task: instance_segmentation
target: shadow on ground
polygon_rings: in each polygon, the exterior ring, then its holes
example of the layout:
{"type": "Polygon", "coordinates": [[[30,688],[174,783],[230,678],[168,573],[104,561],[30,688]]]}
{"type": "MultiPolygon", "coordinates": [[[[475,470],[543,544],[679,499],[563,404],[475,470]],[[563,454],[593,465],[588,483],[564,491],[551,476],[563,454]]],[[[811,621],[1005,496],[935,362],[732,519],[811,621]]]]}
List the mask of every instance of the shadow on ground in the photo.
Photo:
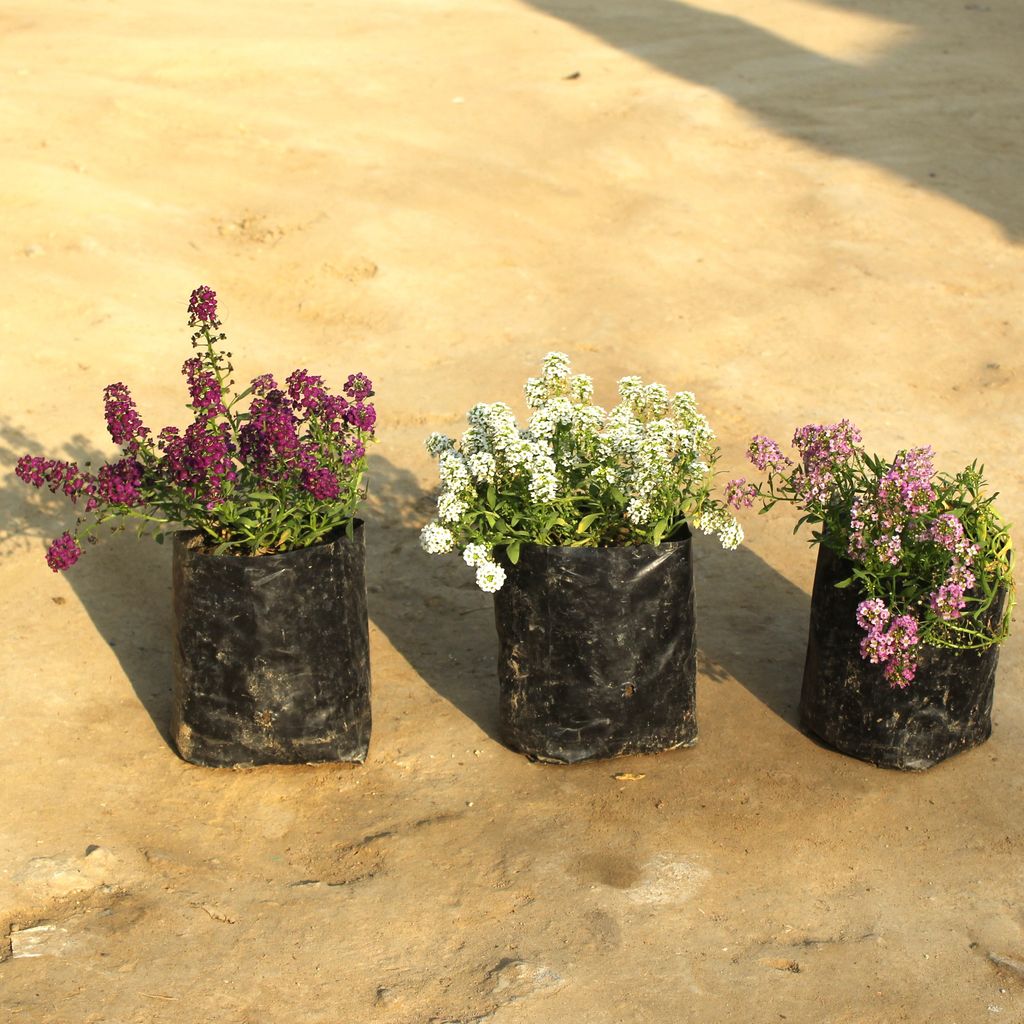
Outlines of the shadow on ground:
{"type": "Polygon", "coordinates": [[[489,737],[497,741],[497,652],[492,599],[476,587],[473,574],[457,556],[428,556],[419,545],[420,527],[433,516],[434,496],[422,488],[412,473],[375,454],[369,460],[370,491],[366,509],[368,602],[371,619],[414,670],[437,693],[477,724],[489,737]]]}
{"type": "MultiPolygon", "coordinates": [[[[432,516],[434,500],[409,471],[373,454],[368,475],[372,489],[367,504],[367,580],[370,617],[395,648],[429,686],[497,741],[496,641],[492,599],[478,590],[471,572],[456,556],[427,556],[419,546],[419,528],[432,516]]],[[[748,548],[724,553],[712,539],[698,536],[694,541],[701,673],[716,682],[732,676],[781,718],[795,725],[809,598],[748,548]]],[[[172,687],[170,568],[170,548],[124,534],[104,539],[64,575],[97,630],[116,655],[124,673],[163,739],[172,747],[168,728],[172,687]]],[[[73,512],[64,498],[32,490],[8,473],[0,486],[0,548],[6,556],[27,548],[38,552],[40,580],[50,571],[42,559],[45,544],[70,526],[73,512]]],[[[40,453],[40,444],[9,424],[0,423],[0,460],[11,467],[22,453],[40,453]]],[[[77,436],[58,455],[79,462],[101,463],[106,455],[77,436]]]]}
{"type": "MultiPolygon", "coordinates": [[[[433,516],[434,498],[409,472],[374,454],[369,469],[372,491],[368,506],[368,580],[371,618],[426,683],[481,727],[492,738],[497,739],[497,651],[492,599],[478,590],[471,571],[455,556],[426,556],[419,547],[419,528],[433,516]]],[[[717,683],[733,677],[778,716],[796,726],[810,598],[748,548],[726,553],[713,538],[698,536],[694,539],[700,672],[717,683]]]]}
{"type": "MultiPolygon", "coordinates": [[[[853,60],[832,59],[741,18],[673,0],[525,0],[531,7],[568,23],[666,73],[719,92],[760,119],[772,131],[837,156],[869,162],[921,188],[944,195],[1000,224],[1012,240],[1024,238],[1024,210],[1018,186],[1024,166],[1020,127],[1024,72],[1018,50],[1006,45],[1006,32],[1019,33],[1019,23],[1011,5],[949,1],[937,3],[821,0],[814,7],[833,7],[839,15],[856,15],[872,19],[891,36],[878,51],[853,60]]],[[[585,87],[590,70],[583,69],[573,88],[585,87]]]]}
{"type": "MultiPolygon", "coordinates": [[[[131,532],[102,538],[95,547],[88,547],[79,563],[64,575],[99,634],[115,653],[123,671],[163,740],[172,748],[169,727],[173,673],[171,655],[170,545],[160,546],[147,539],[139,543],[131,532]]],[[[5,558],[18,551],[30,550],[37,553],[40,585],[45,585],[51,571],[43,559],[47,544],[74,523],[74,509],[63,496],[32,489],[13,476],[13,466],[22,454],[43,454],[43,445],[6,421],[0,419],[0,463],[6,468],[0,487],[0,550],[5,558]]],[[[58,452],[46,454],[75,462],[102,464],[109,454],[97,449],[85,437],[75,436],[58,452]]]]}
{"type": "Polygon", "coordinates": [[[796,727],[810,611],[810,594],[792,583],[747,546],[725,552],[712,537],[696,536],[694,540],[699,652],[701,674],[719,683],[731,676],[778,716],[796,727]]]}

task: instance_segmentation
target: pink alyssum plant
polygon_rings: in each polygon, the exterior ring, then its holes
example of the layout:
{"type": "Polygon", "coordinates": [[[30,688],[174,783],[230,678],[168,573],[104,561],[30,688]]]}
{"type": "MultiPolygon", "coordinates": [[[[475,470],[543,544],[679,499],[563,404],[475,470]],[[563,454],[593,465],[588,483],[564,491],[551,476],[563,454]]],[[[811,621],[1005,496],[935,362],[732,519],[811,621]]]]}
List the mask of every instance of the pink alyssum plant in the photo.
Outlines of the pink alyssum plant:
{"type": "Polygon", "coordinates": [[[806,425],[795,432],[792,442],[799,458],[790,459],[773,440],[755,435],[746,454],[753,465],[767,476],[755,485],[742,478],[730,481],[725,494],[732,507],[752,507],[756,500],[764,513],[780,502],[792,503],[803,513],[795,528],[812,524],[811,542],[824,544],[849,565],[850,575],[837,586],[857,586],[865,597],[857,606],[857,625],[865,632],[859,649],[866,660],[881,665],[892,686],[907,687],[916,675],[921,644],[964,650],[980,650],[1001,642],[1007,636],[1013,604],[1012,545],[1009,529],[985,492],[983,473],[976,462],[954,475],[935,472],[931,447],[903,450],[889,462],[864,451],[859,430],[846,419],[831,425],[806,425]],[[1001,590],[1008,594],[1001,614],[995,614],[1001,590]]]}
{"type": "Polygon", "coordinates": [[[371,382],[363,373],[350,374],[340,394],[331,394],[322,378],[297,368],[280,387],[269,373],[257,377],[241,393],[233,393],[231,354],[221,349],[226,337],[217,316],[217,297],[213,290],[203,285],[192,292],[188,311],[195,353],[181,368],[189,390],[192,420],[184,430],[169,425],[154,435],[140,417],[127,385],[117,382],[104,390],[106,423],[113,442],[121,447],[121,457],[94,470],[90,466],[25,454],[17,463],[16,475],[28,484],[64,494],[81,511],[74,529],[61,535],[48,547],[47,562],[55,572],[69,568],[82,555],[82,541],[93,539],[100,524],[114,521],[116,529],[131,520],[162,542],[166,526],[177,524],[198,532],[211,552],[259,555],[305,547],[344,527],[349,530],[362,497],[367,443],[373,439],[376,416],[371,382]]]}

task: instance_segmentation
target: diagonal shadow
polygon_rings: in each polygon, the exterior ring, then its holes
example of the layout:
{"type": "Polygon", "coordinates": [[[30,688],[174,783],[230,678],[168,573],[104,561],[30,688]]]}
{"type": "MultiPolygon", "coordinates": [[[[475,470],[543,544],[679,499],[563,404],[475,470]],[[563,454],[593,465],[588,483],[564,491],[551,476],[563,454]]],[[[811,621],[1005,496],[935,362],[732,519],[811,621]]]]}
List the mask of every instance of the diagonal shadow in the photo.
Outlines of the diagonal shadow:
{"type": "Polygon", "coordinates": [[[477,589],[473,575],[457,556],[430,556],[422,551],[419,541],[420,527],[434,515],[434,495],[422,488],[412,473],[373,453],[368,466],[369,495],[366,503],[368,604],[371,619],[420,677],[437,693],[477,724],[492,739],[497,740],[498,719],[497,644],[493,620],[493,599],[477,589]]]}
{"type": "MultiPolygon", "coordinates": [[[[368,604],[371,618],[398,651],[429,686],[498,742],[497,648],[492,598],[477,589],[472,574],[456,556],[439,557],[423,554],[419,544],[419,527],[433,515],[434,495],[421,487],[413,474],[374,453],[369,459],[370,496],[366,504],[368,604]]],[[[809,598],[748,548],[725,553],[708,537],[694,540],[701,674],[715,682],[732,676],[777,715],[795,726],[805,645],[809,598]]],[[[170,549],[126,535],[111,538],[91,549],[65,576],[100,636],[109,644],[158,733],[173,751],[169,730],[172,685],[170,571],[170,549]]],[[[0,555],[33,549],[38,552],[40,574],[50,573],[42,558],[43,545],[71,525],[73,511],[64,498],[33,490],[7,472],[0,483],[0,555]]],[[[21,454],[41,452],[40,442],[0,419],[0,463],[11,467],[21,454]]],[[[74,437],[59,455],[81,463],[105,461],[106,455],[81,437],[74,437]]]]}
{"type": "MultiPolygon", "coordinates": [[[[1024,147],[1020,130],[1024,91],[1024,60],[1004,42],[1007,29],[1020,33],[1014,12],[986,3],[920,3],[861,0],[853,5],[836,0],[817,0],[816,6],[828,5],[902,26],[899,41],[866,63],[850,63],[823,56],[737,17],[705,10],[677,0],[524,0],[533,8],[566,22],[668,74],[714,89],[759,118],[770,130],[838,156],[869,162],[925,189],[944,195],[1000,224],[1012,241],[1024,238],[1024,209],[1018,184],[1024,171],[1024,147]]],[[[585,86],[585,71],[575,88],[585,86]]]]}
{"type": "Polygon", "coordinates": [[[699,667],[702,674],[718,683],[731,676],[780,718],[797,728],[810,607],[810,594],[795,586],[748,546],[726,552],[711,537],[694,538],[695,586],[697,590],[699,667]]]}
{"type": "MultiPolygon", "coordinates": [[[[140,544],[130,532],[104,539],[94,547],[88,547],[81,561],[63,575],[101,637],[111,647],[136,694],[163,740],[173,749],[169,728],[173,673],[171,657],[170,546],[160,546],[148,540],[140,544]]],[[[6,467],[0,485],[0,558],[28,549],[38,553],[38,569],[41,586],[51,572],[43,558],[45,544],[73,525],[75,509],[63,495],[51,495],[45,488],[38,492],[13,476],[13,466],[22,454],[41,454],[45,446],[6,420],[0,417],[0,465],[6,467]]],[[[101,464],[109,456],[81,436],[75,436],[56,456],[73,462],[101,464]]]]}
{"type": "MultiPolygon", "coordinates": [[[[419,547],[419,526],[429,518],[434,499],[422,490],[412,474],[373,454],[368,476],[371,495],[363,512],[371,528],[366,531],[368,604],[371,617],[428,685],[496,739],[497,723],[496,646],[491,598],[477,590],[472,576],[456,558],[429,558],[419,547]],[[438,628],[445,620],[455,627],[438,628]]],[[[103,539],[63,575],[100,635],[116,655],[124,673],[164,742],[175,750],[169,731],[172,691],[170,546],[138,541],[130,532],[103,539]]],[[[13,475],[13,466],[22,454],[40,454],[45,446],[7,420],[0,417],[0,465],[6,467],[0,485],[0,558],[31,550],[37,557],[41,582],[51,573],[43,558],[46,544],[73,524],[75,511],[65,497],[27,486],[13,475]]],[[[78,435],[51,456],[79,462],[101,464],[109,455],[78,435]]]]}

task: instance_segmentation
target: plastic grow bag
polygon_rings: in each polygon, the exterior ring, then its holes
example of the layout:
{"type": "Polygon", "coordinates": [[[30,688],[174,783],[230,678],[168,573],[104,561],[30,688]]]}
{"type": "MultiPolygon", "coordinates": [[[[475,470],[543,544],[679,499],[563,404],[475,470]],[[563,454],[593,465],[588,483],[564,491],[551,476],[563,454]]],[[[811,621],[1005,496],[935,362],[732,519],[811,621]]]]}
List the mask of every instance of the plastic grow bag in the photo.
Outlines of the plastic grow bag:
{"type": "Polygon", "coordinates": [[[695,617],[690,536],[654,546],[583,548],[523,545],[517,565],[505,564],[507,579],[495,596],[495,617],[499,642],[500,736],[508,746],[538,761],[565,763],[659,751],[695,744],[697,737],[695,705],[695,617]]]}
{"type": "MultiPolygon", "coordinates": [[[[999,646],[979,651],[961,651],[918,644],[918,670],[908,688],[893,687],[884,676],[882,668],[863,659],[858,648],[865,632],[856,624],[856,607],[865,597],[856,585],[837,590],[834,584],[852,575],[852,565],[824,546],[820,546],[812,596],[809,636],[800,705],[801,726],[843,753],[883,767],[921,771],[961,751],[981,744],[991,735],[991,713],[999,646]]],[[[1004,593],[991,611],[994,618],[1001,615],[1004,593]]]]}
{"type": "Polygon", "coordinates": [[[207,766],[365,760],[371,729],[368,629],[364,573],[365,549],[362,525],[358,520],[352,539],[342,531],[322,544],[279,554],[254,557],[210,554],[198,547],[196,533],[179,533],[174,536],[173,566],[174,690],[171,733],[183,759],[207,766]]]}

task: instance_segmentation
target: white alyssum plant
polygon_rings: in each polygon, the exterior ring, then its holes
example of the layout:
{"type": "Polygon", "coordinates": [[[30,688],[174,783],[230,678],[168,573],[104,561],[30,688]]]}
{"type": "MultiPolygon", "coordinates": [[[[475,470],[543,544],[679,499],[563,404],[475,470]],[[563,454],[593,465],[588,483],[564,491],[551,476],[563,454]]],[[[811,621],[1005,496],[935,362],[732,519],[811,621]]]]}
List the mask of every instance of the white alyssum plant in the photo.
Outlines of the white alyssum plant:
{"type": "Polygon", "coordinates": [[[435,520],[422,528],[421,545],[431,555],[460,549],[482,590],[495,593],[505,583],[505,570],[497,560],[502,551],[510,564],[517,564],[521,544],[592,546],[658,544],[683,532],[687,523],[705,533],[717,535],[724,548],[736,548],[743,539],[743,531],[724,503],[712,495],[717,455],[715,436],[691,392],[669,393],[664,386],[629,375],[618,382],[619,403],[609,411],[592,404],[593,382],[589,376],[572,373],[568,356],[554,351],[545,357],[541,376],[528,378],[524,391],[531,415],[525,430],[520,427],[511,408],[504,403],[478,404],[467,413],[468,428],[458,440],[433,432],[426,441],[427,451],[438,459],[441,484],[435,520]]]}

